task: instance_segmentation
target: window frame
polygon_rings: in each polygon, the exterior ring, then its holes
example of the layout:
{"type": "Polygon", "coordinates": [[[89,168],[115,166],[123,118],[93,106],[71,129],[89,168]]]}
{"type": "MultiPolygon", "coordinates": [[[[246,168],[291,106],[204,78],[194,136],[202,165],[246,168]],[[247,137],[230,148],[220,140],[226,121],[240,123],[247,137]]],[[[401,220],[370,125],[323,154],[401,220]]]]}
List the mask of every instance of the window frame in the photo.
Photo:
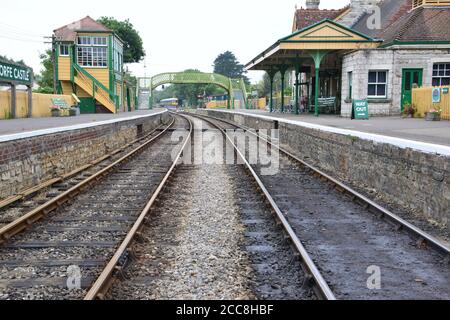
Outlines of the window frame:
{"type": "Polygon", "coordinates": [[[109,68],[108,40],[108,36],[78,36],[77,41],[77,62],[81,67],[88,68],[94,68],[105,69],[109,68]],[[102,38],[102,41],[98,40],[102,38]]]}
{"type": "Polygon", "coordinates": [[[68,44],[59,44],[59,56],[66,57],[70,56],[70,45],[68,44]],[[67,48],[67,53],[63,53],[63,52],[62,48],[64,48],[62,47],[67,48]]]}
{"type": "Polygon", "coordinates": [[[389,70],[369,70],[368,74],[367,89],[367,98],[370,99],[387,99],[388,97],[388,91],[389,77],[388,79],[389,74],[389,70]],[[385,94],[383,95],[378,95],[378,86],[382,86],[384,85],[385,87],[385,94]],[[386,78],[385,82],[380,82],[379,79],[379,73],[385,73],[386,78]],[[369,95],[369,88],[371,85],[375,85],[375,95],[369,95]],[[376,81],[374,82],[370,82],[370,74],[372,73],[376,73],[376,81]]]}
{"type": "Polygon", "coordinates": [[[433,63],[432,76],[432,86],[435,87],[450,86],[450,62],[435,62],[437,63],[433,63]],[[444,79],[449,79],[449,84],[442,84],[443,80],[444,79]],[[434,85],[434,81],[435,79],[439,79],[439,85],[434,85]],[[443,75],[440,75],[441,70],[440,67],[443,66],[445,67],[442,69],[443,75]],[[436,71],[435,66],[438,66],[437,70],[436,71]],[[437,72],[437,75],[435,75],[435,72],[437,72]]]}

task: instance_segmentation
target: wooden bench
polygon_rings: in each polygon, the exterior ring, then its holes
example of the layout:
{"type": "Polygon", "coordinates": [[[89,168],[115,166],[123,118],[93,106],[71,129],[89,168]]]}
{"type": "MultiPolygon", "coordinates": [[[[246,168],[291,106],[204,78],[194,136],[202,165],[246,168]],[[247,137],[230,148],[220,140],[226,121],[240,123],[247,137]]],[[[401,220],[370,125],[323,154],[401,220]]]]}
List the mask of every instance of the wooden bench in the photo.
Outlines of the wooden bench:
{"type": "MultiPolygon", "coordinates": [[[[318,99],[318,103],[319,113],[329,113],[336,114],[337,112],[337,101],[336,97],[331,97],[327,98],[320,98],[318,99]]],[[[314,99],[310,105],[310,112],[314,112],[315,110],[315,104],[314,99]]]]}

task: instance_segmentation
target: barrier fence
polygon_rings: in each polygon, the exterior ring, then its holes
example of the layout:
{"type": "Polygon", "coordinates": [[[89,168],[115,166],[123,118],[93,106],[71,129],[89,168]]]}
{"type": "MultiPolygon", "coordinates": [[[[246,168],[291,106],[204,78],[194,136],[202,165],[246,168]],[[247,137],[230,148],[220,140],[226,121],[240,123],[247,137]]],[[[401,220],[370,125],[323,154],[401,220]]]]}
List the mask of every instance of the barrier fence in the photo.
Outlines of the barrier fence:
{"type": "MultiPolygon", "coordinates": [[[[70,95],[56,95],[46,94],[32,93],[32,117],[51,117],[51,113],[50,108],[52,105],[52,99],[61,98],[65,100],[69,106],[74,105],[74,98],[70,95]]],[[[0,119],[10,119],[12,114],[11,109],[11,91],[0,91],[0,119]]],[[[28,101],[27,92],[23,91],[17,91],[16,96],[16,101],[17,105],[16,110],[16,118],[24,118],[28,117],[28,101]]]]}
{"type": "Polygon", "coordinates": [[[433,103],[432,93],[433,87],[426,87],[424,88],[414,88],[412,96],[412,103],[415,108],[417,108],[417,116],[424,117],[426,113],[433,109],[438,110],[442,110],[441,118],[443,119],[450,120],[450,87],[441,87],[441,94],[439,103],[433,103]]]}

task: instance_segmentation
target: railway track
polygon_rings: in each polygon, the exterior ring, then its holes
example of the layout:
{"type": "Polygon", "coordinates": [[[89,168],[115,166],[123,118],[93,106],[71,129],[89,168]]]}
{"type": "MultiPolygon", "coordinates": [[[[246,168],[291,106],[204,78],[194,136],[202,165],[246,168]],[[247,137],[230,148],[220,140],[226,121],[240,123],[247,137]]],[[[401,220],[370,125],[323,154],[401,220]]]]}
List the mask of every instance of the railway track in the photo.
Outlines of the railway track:
{"type": "MultiPolygon", "coordinates": [[[[149,133],[142,136],[127,144],[122,147],[111,152],[62,176],[51,179],[0,201],[0,243],[10,237],[14,235],[14,226],[15,222],[19,222],[19,218],[32,215],[36,208],[41,212],[47,212],[56,206],[52,205],[56,198],[72,188],[77,189],[77,186],[89,180],[100,171],[108,167],[112,168],[116,165],[130,157],[136,152],[136,148],[150,144],[171,127],[173,123],[173,118],[172,122],[166,126],[162,125],[149,133]]],[[[68,197],[63,197],[63,199],[68,199],[68,197]]]]}
{"type": "MultiPolygon", "coordinates": [[[[303,272],[299,261],[289,244],[289,235],[283,231],[279,217],[274,209],[265,205],[265,195],[255,191],[254,179],[245,165],[210,164],[206,161],[198,164],[184,164],[178,167],[166,189],[160,196],[158,204],[151,209],[140,231],[140,240],[125,244],[133,254],[134,260],[126,269],[120,268],[120,272],[113,272],[119,261],[113,259],[97,282],[87,295],[86,299],[213,299],[298,299],[316,299],[308,278],[303,272]]],[[[191,147],[197,157],[200,152],[204,160],[206,150],[219,140],[227,140],[222,131],[204,121],[193,120],[195,129],[191,147]],[[204,129],[214,133],[215,140],[207,145],[196,145],[204,129]]],[[[121,249],[116,255],[118,257],[124,253],[121,249]]]]}
{"type": "MultiPolygon", "coordinates": [[[[186,119],[176,116],[170,126],[161,131],[155,131],[156,135],[149,137],[129,146],[133,150],[125,155],[121,154],[118,160],[111,159],[112,163],[102,163],[97,169],[98,171],[39,207],[18,218],[1,229],[3,243],[0,247],[0,299],[81,299],[97,277],[138,218],[140,213],[154,193],[157,192],[168,171],[173,169],[172,152],[175,148],[179,148],[179,141],[172,141],[171,131],[177,129],[190,129],[190,124],[186,119]],[[77,282],[76,275],[82,273],[81,285],[78,291],[68,287],[68,280],[77,282]],[[75,278],[68,277],[68,271],[74,272],[75,278]]],[[[122,261],[128,259],[126,254],[121,257],[122,261]]]]}
{"type": "MultiPolygon", "coordinates": [[[[277,175],[257,175],[262,170],[262,165],[252,165],[254,177],[259,181],[260,187],[285,219],[291,230],[303,242],[305,251],[301,253],[302,261],[309,260],[315,272],[305,268],[306,273],[310,275],[320,298],[359,299],[450,299],[449,248],[428,234],[343,184],[277,146],[272,145],[272,148],[280,151],[280,169],[277,175]],[[381,288],[370,287],[370,280],[373,270],[380,271],[381,288]],[[321,288],[330,289],[328,298],[321,288]]],[[[198,118],[206,120],[222,129],[248,129],[220,119],[202,116],[198,118]]],[[[244,156],[249,150],[241,147],[240,151],[244,156]]]]}

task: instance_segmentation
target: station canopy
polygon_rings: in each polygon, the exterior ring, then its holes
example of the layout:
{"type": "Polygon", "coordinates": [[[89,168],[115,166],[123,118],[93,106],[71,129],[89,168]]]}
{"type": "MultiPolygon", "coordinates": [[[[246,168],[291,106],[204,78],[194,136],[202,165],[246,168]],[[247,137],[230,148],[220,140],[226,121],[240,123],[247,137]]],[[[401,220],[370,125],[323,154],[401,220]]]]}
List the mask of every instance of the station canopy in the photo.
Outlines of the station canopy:
{"type": "Polygon", "coordinates": [[[324,54],[340,51],[346,51],[366,49],[376,49],[382,42],[382,40],[376,40],[329,19],[325,19],[317,23],[302,29],[278,41],[256,57],[246,65],[246,70],[261,70],[268,71],[279,68],[281,66],[290,66],[295,65],[297,59],[313,58],[316,63],[320,61],[324,54]]]}

